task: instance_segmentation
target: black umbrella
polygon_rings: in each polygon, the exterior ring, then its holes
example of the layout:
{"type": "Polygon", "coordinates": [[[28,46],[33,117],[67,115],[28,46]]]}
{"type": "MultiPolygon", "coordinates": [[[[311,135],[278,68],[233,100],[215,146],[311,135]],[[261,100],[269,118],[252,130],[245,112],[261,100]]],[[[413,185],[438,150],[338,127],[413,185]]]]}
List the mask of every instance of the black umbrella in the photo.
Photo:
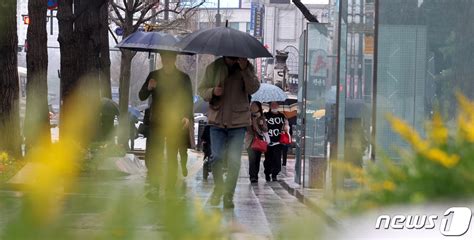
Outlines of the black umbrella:
{"type": "Polygon", "coordinates": [[[170,34],[159,32],[145,32],[137,31],[127,37],[120,42],[117,46],[118,48],[144,52],[155,52],[168,51],[177,52],[183,54],[195,54],[188,51],[184,51],[180,48],[175,45],[180,41],[177,37],[170,34]]]}
{"type": "Polygon", "coordinates": [[[177,47],[187,51],[204,54],[211,54],[217,56],[228,56],[248,58],[269,57],[273,57],[262,44],[262,43],[252,36],[244,32],[226,27],[217,27],[215,28],[205,29],[190,34],[182,39],[177,45],[177,47]]]}

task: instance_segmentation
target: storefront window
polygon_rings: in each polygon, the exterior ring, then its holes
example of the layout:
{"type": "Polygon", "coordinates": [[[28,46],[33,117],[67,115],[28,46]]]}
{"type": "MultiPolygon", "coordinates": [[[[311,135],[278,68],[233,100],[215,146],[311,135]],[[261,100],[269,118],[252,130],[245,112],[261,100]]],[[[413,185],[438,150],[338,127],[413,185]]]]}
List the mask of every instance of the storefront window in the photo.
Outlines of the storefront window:
{"type": "Polygon", "coordinates": [[[307,42],[305,55],[307,66],[305,70],[305,88],[303,92],[304,104],[303,116],[305,120],[304,141],[304,160],[303,164],[304,174],[304,185],[310,187],[325,188],[326,182],[326,173],[331,144],[335,144],[335,133],[334,128],[330,128],[335,120],[335,108],[331,108],[335,103],[336,98],[334,88],[336,84],[336,59],[334,43],[334,38],[330,33],[331,24],[310,23],[307,29],[307,42]]]}
{"type": "Polygon", "coordinates": [[[388,154],[392,159],[397,159],[397,153],[393,146],[402,146],[406,144],[392,132],[386,120],[386,114],[392,114],[408,122],[423,134],[425,121],[431,118],[435,111],[441,112],[451,126],[457,123],[454,118],[457,107],[455,93],[460,92],[472,99],[474,95],[474,88],[472,60],[474,56],[474,20],[472,16],[474,12],[474,2],[470,1],[435,0],[379,0],[378,7],[379,20],[378,27],[378,44],[376,106],[376,134],[377,152],[388,154]]]}
{"type": "MultiPolygon", "coordinates": [[[[337,106],[338,117],[337,124],[337,156],[333,157],[338,161],[342,161],[359,167],[363,167],[367,161],[370,161],[371,155],[371,145],[372,113],[371,111],[372,97],[374,49],[374,39],[375,27],[373,23],[373,17],[375,13],[373,1],[361,0],[345,0],[340,2],[339,59],[339,64],[338,68],[339,74],[337,92],[338,101],[337,106]]],[[[338,175],[335,171],[333,178],[338,187],[347,187],[351,188],[357,185],[348,176],[338,175]]]]}

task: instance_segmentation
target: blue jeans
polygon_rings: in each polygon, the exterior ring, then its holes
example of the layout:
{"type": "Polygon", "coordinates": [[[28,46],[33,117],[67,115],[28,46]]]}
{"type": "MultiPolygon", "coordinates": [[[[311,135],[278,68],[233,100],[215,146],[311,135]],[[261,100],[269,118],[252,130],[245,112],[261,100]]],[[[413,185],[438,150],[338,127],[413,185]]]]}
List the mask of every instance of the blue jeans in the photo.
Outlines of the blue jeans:
{"type": "Polygon", "coordinates": [[[223,193],[232,199],[235,190],[241,165],[241,158],[242,150],[246,129],[245,127],[241,128],[234,128],[230,129],[211,126],[210,130],[211,144],[211,158],[212,170],[215,186],[214,191],[219,194],[223,193]],[[223,178],[223,165],[225,160],[227,160],[227,176],[225,182],[223,178]]]}

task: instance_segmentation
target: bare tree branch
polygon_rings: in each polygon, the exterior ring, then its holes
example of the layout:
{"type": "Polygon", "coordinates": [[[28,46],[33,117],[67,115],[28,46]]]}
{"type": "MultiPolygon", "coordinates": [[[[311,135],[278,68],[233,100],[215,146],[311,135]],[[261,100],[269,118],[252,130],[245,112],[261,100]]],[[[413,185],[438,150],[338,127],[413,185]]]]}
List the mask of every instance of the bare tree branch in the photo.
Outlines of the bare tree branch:
{"type": "Polygon", "coordinates": [[[123,23],[124,22],[119,21],[117,18],[113,18],[111,15],[109,18],[112,22],[118,26],[122,27],[123,23]]]}
{"type": "Polygon", "coordinates": [[[139,19],[137,21],[136,25],[140,25],[144,23],[145,22],[144,20],[148,12],[150,12],[150,11],[154,6],[153,4],[149,4],[143,11],[142,9],[139,19]]]}
{"type": "Polygon", "coordinates": [[[132,9],[137,9],[138,8],[141,3],[142,5],[142,1],[140,0],[134,0],[133,7],[132,9]]]}
{"type": "Polygon", "coordinates": [[[116,44],[118,44],[118,40],[115,35],[111,28],[110,27],[109,25],[108,30],[112,36],[116,44]]]}
{"type": "Polygon", "coordinates": [[[126,12],[127,12],[131,11],[130,6],[128,4],[128,0],[123,0],[124,8],[125,6],[126,12]]]}
{"type": "Polygon", "coordinates": [[[111,5],[112,6],[121,10],[125,12],[127,10],[125,8],[121,6],[116,3],[114,3],[116,2],[112,0],[110,1],[109,1],[111,5]]]}
{"type": "Polygon", "coordinates": [[[111,5],[116,15],[116,16],[122,24],[125,22],[124,18],[123,17],[120,13],[119,8],[117,7],[118,5],[114,3],[114,4],[111,5]]]}

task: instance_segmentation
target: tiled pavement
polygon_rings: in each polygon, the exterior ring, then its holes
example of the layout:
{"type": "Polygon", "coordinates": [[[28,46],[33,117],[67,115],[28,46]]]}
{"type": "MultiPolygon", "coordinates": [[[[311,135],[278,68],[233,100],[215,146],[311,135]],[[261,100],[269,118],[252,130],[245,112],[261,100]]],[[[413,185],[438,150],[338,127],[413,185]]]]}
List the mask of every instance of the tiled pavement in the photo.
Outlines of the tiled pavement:
{"type": "MultiPolygon", "coordinates": [[[[250,184],[248,177],[248,161],[246,156],[242,156],[242,165],[234,199],[235,209],[229,210],[224,210],[220,207],[212,207],[207,203],[213,188],[212,175],[210,175],[209,180],[204,181],[202,177],[202,154],[190,150],[188,165],[189,174],[185,181],[187,199],[193,198],[198,200],[209,210],[222,211],[224,224],[230,225],[235,230],[232,236],[236,239],[274,239],[282,230],[282,226],[295,219],[308,215],[315,220],[320,217],[291,195],[279,182],[265,182],[262,167],[258,184],[250,184]]],[[[119,176],[111,179],[107,178],[84,177],[80,179],[79,189],[72,193],[68,193],[71,200],[66,203],[65,214],[76,220],[70,223],[70,227],[86,238],[89,233],[100,232],[104,229],[103,219],[107,217],[104,211],[104,204],[110,204],[115,199],[120,198],[122,189],[132,190],[134,196],[138,196],[138,204],[146,204],[143,195],[144,177],[140,175],[119,176]],[[102,194],[100,189],[115,190],[116,195],[102,194]],[[83,206],[87,202],[94,202],[90,205],[83,206]],[[92,199],[99,199],[99,201],[86,201],[92,199]],[[88,190],[81,191],[81,187],[88,190]]],[[[162,231],[159,225],[146,223],[144,219],[144,224],[139,225],[140,239],[146,239],[158,231],[162,231]]],[[[0,191],[0,197],[7,199],[13,199],[22,195],[16,191],[0,191]]],[[[3,216],[8,216],[16,208],[12,208],[1,212],[3,216]]],[[[143,208],[134,214],[146,216],[148,210],[143,208]]],[[[0,224],[0,228],[9,217],[4,217],[0,224]]]]}

